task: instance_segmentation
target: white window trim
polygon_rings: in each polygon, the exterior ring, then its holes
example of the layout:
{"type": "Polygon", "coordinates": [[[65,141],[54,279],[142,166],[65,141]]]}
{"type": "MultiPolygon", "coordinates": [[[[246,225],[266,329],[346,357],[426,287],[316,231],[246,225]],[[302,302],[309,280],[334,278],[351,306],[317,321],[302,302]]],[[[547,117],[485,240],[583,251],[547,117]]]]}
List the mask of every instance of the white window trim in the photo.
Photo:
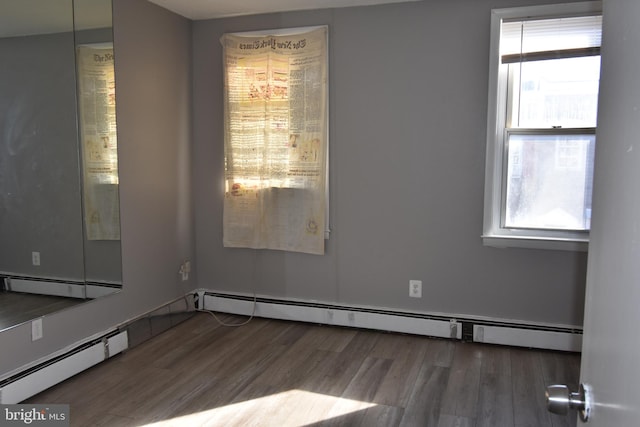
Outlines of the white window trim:
{"type": "Polygon", "coordinates": [[[499,79],[500,67],[500,34],[502,21],[508,19],[520,19],[528,17],[551,18],[562,16],[571,16],[601,13],[603,4],[599,1],[497,9],[492,11],[491,22],[490,60],[488,94],[487,144],[486,149],[484,212],[483,231],[482,237],[484,245],[496,247],[512,247],[577,251],[588,251],[589,232],[542,230],[508,229],[501,226],[502,176],[505,159],[503,158],[504,148],[505,117],[499,117],[498,108],[507,97],[507,88],[498,83],[507,79],[499,79]]]}

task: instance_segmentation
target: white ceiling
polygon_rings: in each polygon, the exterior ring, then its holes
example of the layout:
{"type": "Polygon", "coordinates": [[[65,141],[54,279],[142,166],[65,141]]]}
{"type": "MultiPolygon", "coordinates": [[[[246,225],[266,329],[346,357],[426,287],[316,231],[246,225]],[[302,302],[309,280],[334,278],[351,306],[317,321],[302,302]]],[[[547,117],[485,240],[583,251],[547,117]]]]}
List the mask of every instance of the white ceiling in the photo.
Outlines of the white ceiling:
{"type": "MultiPolygon", "coordinates": [[[[149,0],[149,1],[190,19],[195,20],[288,11],[396,3],[421,0],[149,0]]],[[[71,31],[73,25],[70,0],[18,0],[12,1],[0,0],[0,37],[71,31]]],[[[107,27],[111,25],[110,0],[93,0],[89,2],[76,2],[75,8],[76,18],[76,28],[82,29],[107,27]]]]}
{"type": "Polygon", "coordinates": [[[149,1],[190,19],[197,20],[235,16],[299,10],[357,6],[391,3],[398,3],[417,0],[149,0],[149,1]]]}

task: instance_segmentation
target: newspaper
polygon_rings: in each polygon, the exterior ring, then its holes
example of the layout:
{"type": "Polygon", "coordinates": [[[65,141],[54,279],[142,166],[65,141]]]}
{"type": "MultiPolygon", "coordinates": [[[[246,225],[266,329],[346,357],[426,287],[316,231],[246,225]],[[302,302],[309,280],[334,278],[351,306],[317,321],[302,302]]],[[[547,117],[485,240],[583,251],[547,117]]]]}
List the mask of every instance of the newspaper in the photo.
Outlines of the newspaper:
{"type": "Polygon", "coordinates": [[[120,228],[118,186],[118,168],[115,99],[115,80],[113,47],[100,45],[82,45],[77,48],[78,64],[79,115],[82,158],[84,196],[83,200],[87,239],[92,240],[120,240],[120,228]]]}
{"type": "Polygon", "coordinates": [[[327,127],[327,27],[321,27],[309,31],[283,36],[265,36],[261,37],[227,34],[222,37],[225,71],[225,163],[224,246],[231,247],[267,248],[318,254],[324,254],[327,127]]]}

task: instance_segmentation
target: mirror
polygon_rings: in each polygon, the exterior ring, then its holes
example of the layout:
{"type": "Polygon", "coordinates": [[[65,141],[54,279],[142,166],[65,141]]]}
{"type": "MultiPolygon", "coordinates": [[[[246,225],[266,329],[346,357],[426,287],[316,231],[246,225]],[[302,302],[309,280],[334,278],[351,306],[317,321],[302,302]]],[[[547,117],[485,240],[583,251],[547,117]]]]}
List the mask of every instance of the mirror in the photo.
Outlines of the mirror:
{"type": "Polygon", "coordinates": [[[0,4],[0,114],[0,288],[0,330],[120,290],[122,285],[121,274],[117,162],[117,143],[115,131],[115,91],[111,15],[111,0],[9,0],[0,4]]]}

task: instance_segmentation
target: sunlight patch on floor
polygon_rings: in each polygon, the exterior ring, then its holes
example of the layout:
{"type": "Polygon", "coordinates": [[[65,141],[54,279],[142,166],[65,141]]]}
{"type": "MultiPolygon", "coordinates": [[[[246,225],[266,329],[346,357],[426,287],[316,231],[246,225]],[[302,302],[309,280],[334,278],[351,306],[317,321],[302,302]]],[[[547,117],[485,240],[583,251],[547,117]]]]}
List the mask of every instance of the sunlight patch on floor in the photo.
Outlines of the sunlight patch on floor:
{"type": "Polygon", "coordinates": [[[143,427],[192,426],[302,426],[344,415],[376,406],[374,403],[364,402],[353,400],[296,389],[242,402],[141,426],[143,427]]]}

